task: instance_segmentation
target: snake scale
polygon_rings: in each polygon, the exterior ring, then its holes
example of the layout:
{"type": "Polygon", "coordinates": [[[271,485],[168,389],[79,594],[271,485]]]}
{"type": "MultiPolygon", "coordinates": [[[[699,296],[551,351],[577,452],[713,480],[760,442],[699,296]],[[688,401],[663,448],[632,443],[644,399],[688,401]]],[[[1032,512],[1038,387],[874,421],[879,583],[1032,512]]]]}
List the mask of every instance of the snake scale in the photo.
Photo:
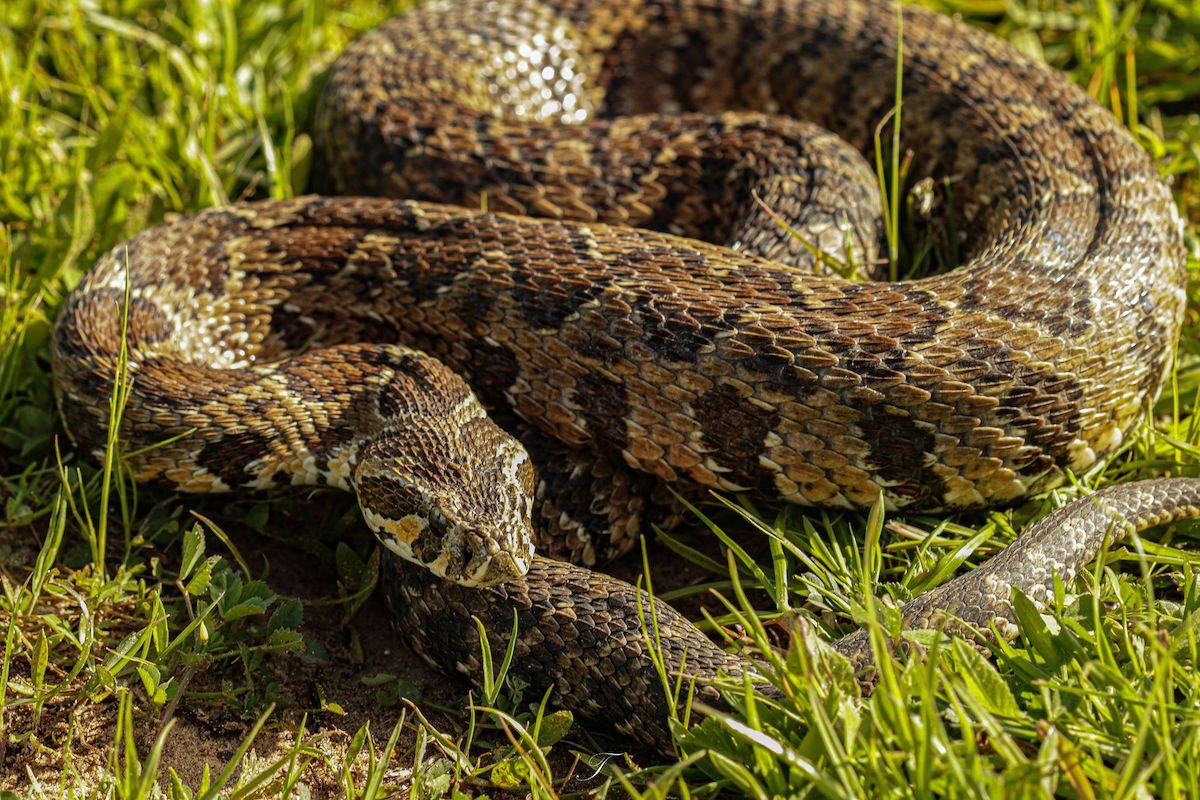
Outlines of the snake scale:
{"type": "MultiPolygon", "coordinates": [[[[388,550],[388,595],[398,627],[435,664],[479,674],[478,615],[498,646],[519,622],[514,673],[563,704],[657,746],[668,740],[665,699],[641,632],[638,590],[587,568],[630,548],[638,533],[677,514],[665,490],[747,492],[809,506],[863,507],[882,495],[889,509],[967,509],[1012,502],[1110,454],[1155,398],[1169,367],[1185,304],[1182,221],[1154,167],[1116,120],[1061,76],[984,33],[920,8],[904,7],[901,25],[893,4],[838,0],[433,0],[361,37],[333,67],[315,119],[315,196],[215,208],[147,231],[103,258],[66,300],[53,339],[55,386],[64,424],[83,450],[101,452],[125,329],[130,387],[119,433],[137,478],[200,492],[319,483],[355,491],[367,521],[388,550]],[[897,53],[903,58],[903,141],[911,156],[909,181],[936,178],[962,263],[950,271],[908,282],[850,282],[824,271],[818,251],[870,267],[880,262],[881,206],[876,179],[862,157],[893,103],[897,53]]],[[[1198,481],[1166,479],[1108,489],[1049,516],[993,560],[905,607],[908,625],[936,625],[948,616],[1007,632],[1013,586],[1038,599],[1097,553],[1107,535],[1200,514],[1198,481]]],[[[657,610],[669,669],[703,677],[744,667],[661,602],[657,610]]],[[[860,633],[837,644],[860,667],[870,660],[860,633]]]]}

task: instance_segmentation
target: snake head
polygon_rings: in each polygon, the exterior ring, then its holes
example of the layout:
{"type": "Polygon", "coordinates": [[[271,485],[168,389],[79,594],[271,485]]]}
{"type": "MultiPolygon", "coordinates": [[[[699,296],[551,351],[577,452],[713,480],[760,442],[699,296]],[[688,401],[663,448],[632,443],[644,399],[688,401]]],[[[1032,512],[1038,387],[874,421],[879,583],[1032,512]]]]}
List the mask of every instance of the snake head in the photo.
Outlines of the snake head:
{"type": "Polygon", "coordinates": [[[481,416],[452,425],[413,426],[383,434],[363,448],[355,473],[354,485],[365,520],[386,549],[448,580],[469,587],[491,587],[526,574],[533,556],[532,502],[536,482],[533,466],[523,446],[489,419],[481,416]]]}

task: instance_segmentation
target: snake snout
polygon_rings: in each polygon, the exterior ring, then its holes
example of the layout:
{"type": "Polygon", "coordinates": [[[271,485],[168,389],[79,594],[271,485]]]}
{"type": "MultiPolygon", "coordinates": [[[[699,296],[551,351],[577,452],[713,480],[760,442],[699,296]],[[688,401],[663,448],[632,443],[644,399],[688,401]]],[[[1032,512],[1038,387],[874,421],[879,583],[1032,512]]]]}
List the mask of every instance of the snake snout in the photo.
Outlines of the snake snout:
{"type": "Polygon", "coordinates": [[[531,547],[528,553],[517,554],[507,551],[501,551],[470,559],[463,571],[464,579],[455,581],[464,585],[484,588],[499,585],[522,576],[528,571],[532,554],[531,547]]]}
{"type": "Polygon", "coordinates": [[[447,577],[462,585],[484,587],[497,585],[522,576],[528,571],[533,555],[534,529],[532,519],[532,499],[535,488],[534,472],[525,449],[516,440],[506,437],[491,446],[492,458],[474,461],[468,468],[458,489],[447,493],[439,509],[441,517],[449,522],[440,550],[449,555],[451,570],[447,577]],[[456,569],[452,566],[456,562],[462,566],[456,569]]]}
{"type": "Polygon", "coordinates": [[[481,524],[463,520],[441,508],[434,508],[428,516],[429,523],[423,543],[411,549],[411,555],[389,545],[389,549],[425,567],[437,575],[462,586],[482,588],[494,586],[522,576],[528,571],[533,554],[531,530],[527,520],[502,521],[489,519],[481,524]]]}
{"type": "Polygon", "coordinates": [[[383,545],[397,555],[421,566],[441,577],[463,586],[483,588],[497,585],[522,576],[528,571],[533,555],[532,523],[528,518],[519,516],[500,516],[476,519],[464,514],[457,497],[442,497],[427,503],[415,503],[409,512],[398,518],[386,516],[367,504],[363,505],[364,517],[383,545]]]}

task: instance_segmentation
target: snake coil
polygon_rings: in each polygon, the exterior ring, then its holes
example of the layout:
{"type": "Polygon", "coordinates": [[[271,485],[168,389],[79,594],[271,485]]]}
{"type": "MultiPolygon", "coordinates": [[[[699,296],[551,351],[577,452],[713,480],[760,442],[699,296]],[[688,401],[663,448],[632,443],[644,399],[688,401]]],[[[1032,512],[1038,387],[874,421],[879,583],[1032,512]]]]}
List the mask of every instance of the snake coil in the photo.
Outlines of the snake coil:
{"type": "MultiPolygon", "coordinates": [[[[750,491],[797,504],[861,508],[881,495],[890,509],[966,509],[1013,502],[1111,454],[1156,396],[1169,366],[1185,303],[1182,221],[1152,164],[1113,117],[1060,76],[986,34],[919,8],[903,8],[903,49],[893,3],[834,0],[433,0],[361,37],[333,67],[316,120],[316,188],[327,195],[216,208],[149,230],[102,259],[64,303],[53,341],[56,394],[68,431],[84,450],[101,452],[125,334],[131,383],[120,434],[138,477],[197,492],[318,483],[356,491],[367,522],[391,552],[389,596],[398,625],[436,664],[479,672],[476,615],[500,644],[518,617],[515,673],[570,707],[662,747],[667,705],[642,634],[639,611],[648,601],[631,586],[540,552],[589,565],[624,551],[659,513],[662,485],[688,490],[750,491]],[[908,282],[852,282],[827,273],[830,261],[876,267],[882,228],[877,182],[862,157],[892,105],[897,52],[903,52],[903,128],[913,182],[932,177],[960,264],[944,273],[908,282]]],[[[1197,482],[1175,479],[1113,488],[1052,515],[991,561],[905,607],[909,624],[932,625],[949,616],[983,627],[1008,620],[1013,587],[1037,598],[1093,557],[1109,534],[1200,514],[1197,482]]],[[[700,676],[745,668],[662,603],[656,610],[669,668],[700,676]]],[[[838,644],[857,665],[868,659],[861,633],[838,644]]]]}

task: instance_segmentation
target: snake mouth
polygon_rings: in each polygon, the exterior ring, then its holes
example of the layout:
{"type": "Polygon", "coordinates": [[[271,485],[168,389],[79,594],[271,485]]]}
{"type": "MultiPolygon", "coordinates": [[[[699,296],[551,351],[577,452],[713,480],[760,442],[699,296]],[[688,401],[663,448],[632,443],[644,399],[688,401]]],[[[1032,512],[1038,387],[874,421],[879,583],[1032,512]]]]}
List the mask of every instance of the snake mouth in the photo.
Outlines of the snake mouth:
{"type": "Polygon", "coordinates": [[[473,570],[468,569],[469,578],[460,582],[464,585],[485,588],[496,586],[524,576],[529,568],[529,558],[519,558],[508,552],[499,552],[491,555],[473,570]]]}
{"type": "Polygon", "coordinates": [[[533,554],[533,530],[523,521],[481,524],[475,521],[455,521],[444,511],[440,510],[432,516],[432,529],[441,532],[437,556],[427,566],[437,574],[457,584],[471,588],[488,588],[522,577],[528,572],[533,554]]]}
{"type": "Polygon", "coordinates": [[[460,525],[450,525],[441,513],[425,516],[413,514],[398,520],[387,519],[367,508],[363,510],[364,517],[380,542],[395,555],[429,570],[439,577],[468,588],[489,588],[524,576],[529,570],[533,555],[532,537],[516,536],[507,548],[492,537],[485,537],[460,525]],[[449,531],[443,536],[430,535],[430,531],[449,531]]]}

